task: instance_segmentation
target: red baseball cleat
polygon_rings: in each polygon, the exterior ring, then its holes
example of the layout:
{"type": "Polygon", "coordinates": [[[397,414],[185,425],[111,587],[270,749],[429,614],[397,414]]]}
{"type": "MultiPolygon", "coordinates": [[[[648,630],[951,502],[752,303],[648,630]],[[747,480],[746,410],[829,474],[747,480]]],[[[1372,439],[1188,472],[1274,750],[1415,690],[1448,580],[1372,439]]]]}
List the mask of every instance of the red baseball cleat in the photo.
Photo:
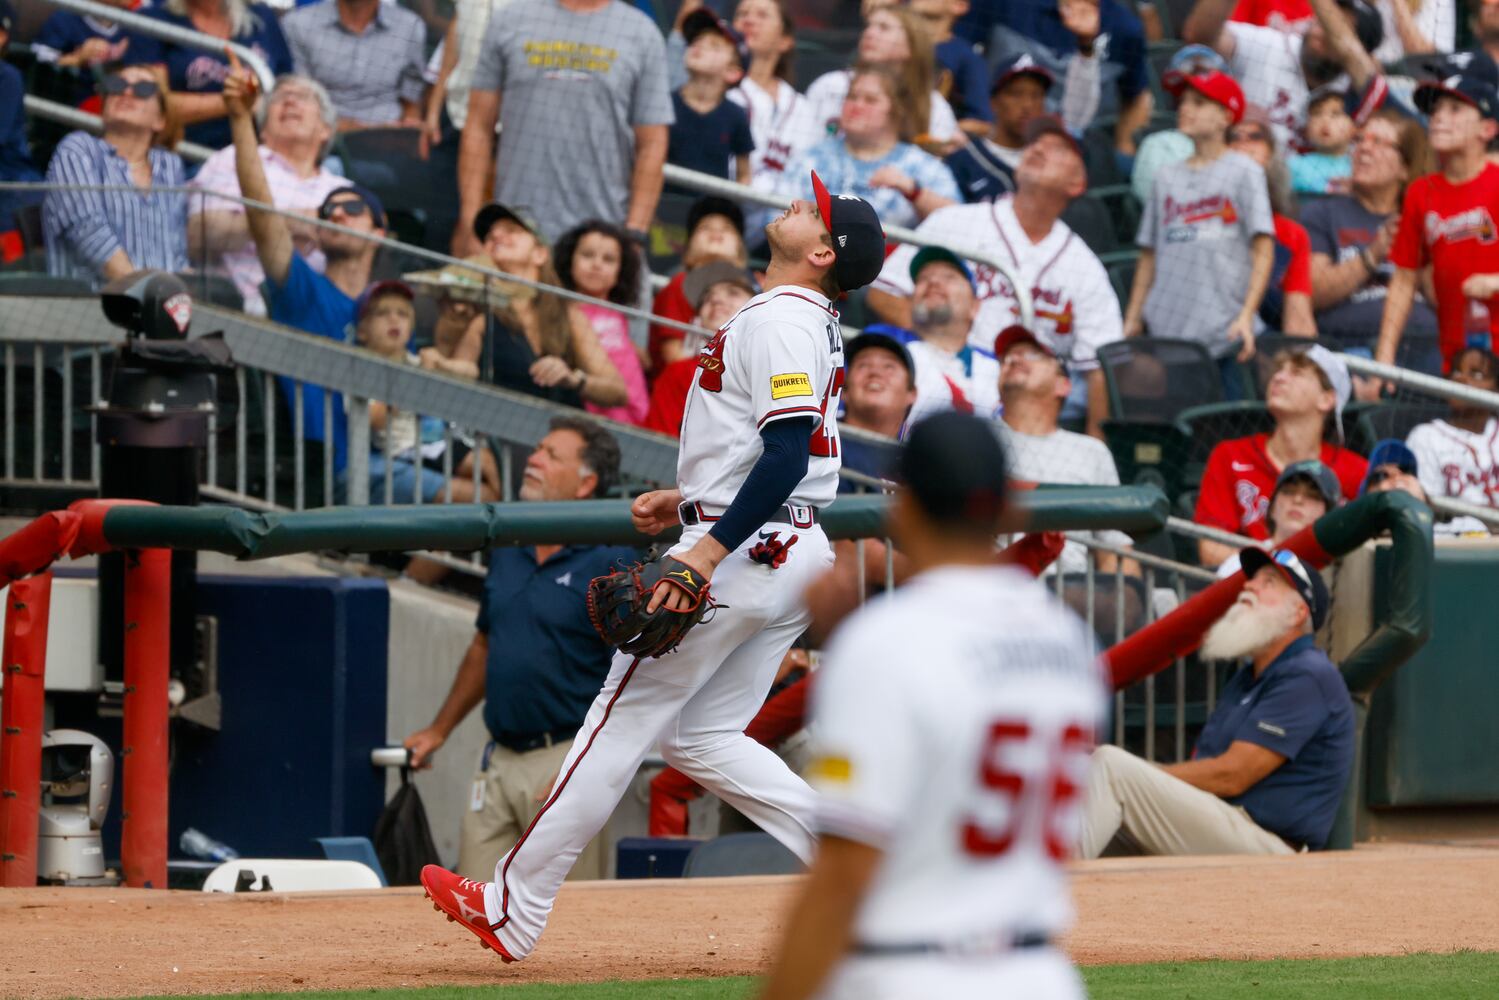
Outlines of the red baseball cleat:
{"type": "Polygon", "coordinates": [[[437,865],[425,865],[420,877],[427,898],[433,901],[435,909],[446,914],[449,921],[459,922],[478,937],[482,946],[495,952],[506,964],[515,961],[492,931],[487,917],[483,895],[486,883],[463,878],[437,865]]]}

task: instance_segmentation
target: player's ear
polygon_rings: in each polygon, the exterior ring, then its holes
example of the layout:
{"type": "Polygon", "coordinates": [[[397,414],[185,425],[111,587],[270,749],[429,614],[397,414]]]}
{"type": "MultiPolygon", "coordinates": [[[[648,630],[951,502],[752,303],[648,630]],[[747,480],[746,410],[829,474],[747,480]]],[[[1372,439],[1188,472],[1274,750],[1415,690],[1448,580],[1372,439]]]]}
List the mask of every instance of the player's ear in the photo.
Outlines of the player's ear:
{"type": "Polygon", "coordinates": [[[1484,118],[1480,123],[1480,131],[1486,145],[1492,142],[1499,133],[1499,123],[1490,118],[1484,118]]]}
{"type": "Polygon", "coordinates": [[[599,482],[597,474],[590,472],[580,473],[578,486],[576,492],[576,500],[593,499],[599,482]]]}
{"type": "Polygon", "coordinates": [[[731,88],[737,85],[744,78],[744,71],[742,67],[732,66],[725,71],[724,77],[726,85],[731,88]]]}
{"type": "Polygon", "coordinates": [[[836,258],[836,254],[832,247],[823,242],[819,241],[807,252],[807,260],[820,270],[831,268],[836,258]]]}

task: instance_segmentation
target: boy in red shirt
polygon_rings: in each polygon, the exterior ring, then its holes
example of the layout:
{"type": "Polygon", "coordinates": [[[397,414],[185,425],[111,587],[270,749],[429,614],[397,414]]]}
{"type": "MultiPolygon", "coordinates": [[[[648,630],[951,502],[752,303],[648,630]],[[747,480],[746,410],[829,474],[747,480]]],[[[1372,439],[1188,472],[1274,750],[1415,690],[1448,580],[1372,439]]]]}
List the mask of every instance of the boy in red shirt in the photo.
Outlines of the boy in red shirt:
{"type": "Polygon", "coordinates": [[[1439,345],[1447,368],[1457,353],[1469,345],[1499,350],[1499,167],[1486,160],[1486,148],[1499,132],[1499,96],[1489,61],[1475,58],[1462,75],[1423,83],[1415,93],[1416,104],[1430,116],[1429,138],[1442,170],[1412,182],[1407,189],[1399,229],[1388,258],[1396,269],[1389,284],[1375,357],[1379,362],[1394,364],[1421,267],[1432,265],[1439,329],[1439,345]]]}
{"type": "MultiPolygon", "coordinates": [[[[1337,356],[1318,344],[1303,350],[1289,350],[1275,357],[1273,374],[1266,388],[1266,406],[1277,423],[1274,432],[1220,442],[1211,452],[1200,487],[1194,519],[1198,523],[1259,540],[1270,538],[1265,518],[1281,470],[1295,462],[1317,458],[1335,473],[1345,496],[1355,496],[1367,469],[1366,459],[1327,438],[1340,440],[1341,412],[1350,395],[1351,381],[1347,368],[1337,356]]],[[[1199,559],[1204,566],[1212,569],[1237,550],[1232,546],[1204,539],[1199,541],[1199,559]]]]}

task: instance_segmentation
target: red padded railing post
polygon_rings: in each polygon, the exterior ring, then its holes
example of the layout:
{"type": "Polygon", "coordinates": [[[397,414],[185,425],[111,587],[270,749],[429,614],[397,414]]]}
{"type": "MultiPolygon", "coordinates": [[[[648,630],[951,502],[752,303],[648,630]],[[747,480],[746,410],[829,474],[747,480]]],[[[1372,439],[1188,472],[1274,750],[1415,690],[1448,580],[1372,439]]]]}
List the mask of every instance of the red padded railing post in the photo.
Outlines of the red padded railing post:
{"type": "Polygon", "coordinates": [[[51,571],[13,581],[7,593],[3,651],[3,691],[0,695],[0,886],[11,887],[35,886],[37,879],[42,737],[45,713],[44,677],[52,579],[51,571]]]}
{"type": "Polygon", "coordinates": [[[167,848],[168,786],[170,551],[161,549],[127,551],[125,567],[124,649],[123,794],[121,857],[126,884],[132,887],[167,888],[167,848]]]}

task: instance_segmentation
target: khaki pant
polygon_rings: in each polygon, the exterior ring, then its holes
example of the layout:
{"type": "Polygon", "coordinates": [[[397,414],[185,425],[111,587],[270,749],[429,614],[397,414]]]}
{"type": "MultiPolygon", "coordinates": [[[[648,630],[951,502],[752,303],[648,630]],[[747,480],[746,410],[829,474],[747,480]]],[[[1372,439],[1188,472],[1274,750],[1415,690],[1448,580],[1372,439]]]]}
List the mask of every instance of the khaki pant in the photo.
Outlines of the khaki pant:
{"type": "Polygon", "coordinates": [[[1092,755],[1080,850],[1082,858],[1097,858],[1121,830],[1149,855],[1232,854],[1293,854],[1291,848],[1278,836],[1258,826],[1245,810],[1172,776],[1156,766],[1115,746],[1099,746],[1092,755]]]}
{"type": "MultiPolygon", "coordinates": [[[[489,751],[487,769],[482,758],[476,770],[462,824],[457,873],[478,881],[494,881],[496,865],[520,838],[542,806],[573,741],[569,740],[519,754],[495,743],[489,751]]],[[[570,881],[606,878],[604,842],[608,831],[601,831],[581,854],[567,877],[570,881]]]]}

